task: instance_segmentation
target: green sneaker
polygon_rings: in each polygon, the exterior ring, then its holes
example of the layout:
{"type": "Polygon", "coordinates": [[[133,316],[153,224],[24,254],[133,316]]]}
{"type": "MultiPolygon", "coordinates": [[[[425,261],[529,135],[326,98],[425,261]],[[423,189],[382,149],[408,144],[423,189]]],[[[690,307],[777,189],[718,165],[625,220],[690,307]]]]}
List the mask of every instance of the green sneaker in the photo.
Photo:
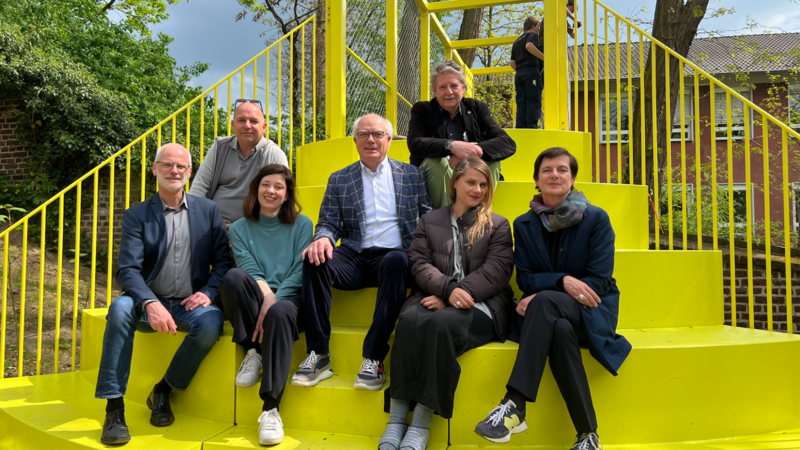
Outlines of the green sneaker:
{"type": "Polygon", "coordinates": [[[511,435],[523,432],[527,429],[527,424],[525,420],[525,413],[518,410],[516,404],[510,399],[495,408],[487,415],[487,419],[478,423],[476,426],[475,431],[478,435],[493,443],[505,443],[509,442],[511,435]]]}

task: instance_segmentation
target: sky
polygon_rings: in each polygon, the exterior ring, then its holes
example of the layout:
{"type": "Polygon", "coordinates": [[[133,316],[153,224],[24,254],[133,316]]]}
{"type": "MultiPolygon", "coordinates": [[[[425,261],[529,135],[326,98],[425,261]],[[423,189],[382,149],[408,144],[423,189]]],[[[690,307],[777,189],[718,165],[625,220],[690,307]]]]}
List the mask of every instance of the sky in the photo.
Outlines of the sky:
{"type": "MultiPolygon", "coordinates": [[[[243,10],[236,0],[194,0],[189,2],[185,1],[168,7],[169,19],[151,27],[154,33],[162,32],[174,38],[169,50],[179,65],[189,65],[197,61],[210,63],[210,69],[190,83],[195,86],[210,86],[265,48],[267,38],[276,38],[274,30],[263,24],[252,22],[249,17],[236,22],[236,14],[243,10]]],[[[704,19],[700,27],[709,30],[720,30],[726,34],[761,33],[763,29],[752,30],[746,29],[749,15],[759,24],[771,27],[774,32],[800,32],[800,0],[783,0],[763,2],[750,0],[710,0],[709,9],[725,8],[734,9],[736,13],[715,19],[704,19]]],[[[651,20],[654,12],[655,0],[605,0],[605,4],[624,16],[631,16],[644,7],[648,10],[639,14],[640,19],[651,20]]]]}

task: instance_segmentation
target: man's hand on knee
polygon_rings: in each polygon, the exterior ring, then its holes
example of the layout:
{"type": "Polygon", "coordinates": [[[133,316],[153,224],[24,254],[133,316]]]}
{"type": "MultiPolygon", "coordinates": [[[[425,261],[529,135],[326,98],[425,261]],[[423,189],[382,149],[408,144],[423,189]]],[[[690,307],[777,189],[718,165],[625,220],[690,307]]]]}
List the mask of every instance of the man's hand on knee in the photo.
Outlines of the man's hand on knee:
{"type": "Polygon", "coordinates": [[[471,157],[476,157],[480,158],[482,156],[483,152],[481,148],[478,144],[474,143],[459,141],[455,141],[452,148],[451,152],[456,156],[461,159],[465,159],[471,157]]]}
{"type": "Polygon", "coordinates": [[[177,327],[171,315],[158,300],[145,305],[145,308],[147,312],[150,325],[153,330],[162,333],[171,333],[173,336],[176,335],[177,327]]]}
{"type": "Polygon", "coordinates": [[[314,241],[303,251],[302,257],[305,261],[306,256],[310,262],[318,266],[326,261],[326,257],[331,260],[333,253],[333,246],[328,238],[321,238],[314,241]]]}
{"type": "Polygon", "coordinates": [[[212,303],[210,299],[207,295],[199,291],[184,299],[181,303],[182,306],[185,306],[186,311],[191,311],[200,307],[204,308],[208,306],[212,303]]]}

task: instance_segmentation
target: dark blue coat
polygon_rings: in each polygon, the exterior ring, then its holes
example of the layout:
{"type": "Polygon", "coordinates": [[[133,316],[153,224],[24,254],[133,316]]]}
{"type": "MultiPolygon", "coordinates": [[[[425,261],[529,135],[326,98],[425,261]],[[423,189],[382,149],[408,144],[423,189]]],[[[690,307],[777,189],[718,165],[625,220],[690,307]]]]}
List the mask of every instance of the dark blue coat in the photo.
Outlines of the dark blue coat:
{"type": "MultiPolygon", "coordinates": [[[[162,202],[157,192],[143,202],[133,206],[124,213],[116,279],[124,294],[133,298],[138,306],[143,300],[157,298],[149,287],[163,266],[167,251],[167,234],[162,202]]],[[[201,291],[214,302],[218,295],[217,287],[231,265],[226,229],[216,203],[210,200],[184,193],[187,197],[191,245],[191,280],[193,292],[201,291]]]]}
{"type": "Polygon", "coordinates": [[[556,283],[561,277],[568,275],[581,280],[597,293],[602,301],[597,308],[585,307],[581,310],[590,354],[610,372],[615,375],[632,348],[629,342],[622,336],[616,333],[618,319],[620,294],[613,276],[615,249],[614,245],[615,237],[607,212],[598,207],[589,204],[580,223],[561,231],[561,242],[558,260],[561,272],[554,272],[543,236],[547,231],[536,213],[530,211],[520,216],[514,221],[515,261],[517,272],[517,284],[525,297],[546,290],[558,290],[556,283]]]}

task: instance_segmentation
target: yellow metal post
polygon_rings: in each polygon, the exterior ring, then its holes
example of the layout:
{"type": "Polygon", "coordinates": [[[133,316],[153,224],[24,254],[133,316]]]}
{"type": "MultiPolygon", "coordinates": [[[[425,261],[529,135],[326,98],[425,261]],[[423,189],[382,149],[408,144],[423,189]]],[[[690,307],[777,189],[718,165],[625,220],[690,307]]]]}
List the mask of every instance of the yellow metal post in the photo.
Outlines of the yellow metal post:
{"type": "MultiPolygon", "coordinates": [[[[718,250],[719,228],[718,195],[717,170],[716,119],[715,112],[709,113],[710,121],[709,127],[710,131],[711,163],[712,161],[711,174],[712,213],[713,246],[713,250],[718,250]]],[[[715,87],[713,82],[709,82],[709,99],[710,111],[715,111],[715,87]]],[[[699,146],[700,144],[699,136],[696,141],[699,146]]]]}
{"type": "Polygon", "coordinates": [[[8,257],[9,241],[9,233],[6,233],[4,237],[3,260],[2,301],[2,308],[0,311],[0,365],[3,369],[0,372],[0,379],[4,379],[6,336],[7,304],[8,283],[9,271],[8,257]]]}
{"type": "Polygon", "coordinates": [[[567,28],[566,8],[563,2],[556,0],[544,0],[545,10],[544,16],[547,21],[547,31],[545,35],[545,78],[547,87],[544,91],[543,105],[545,128],[553,130],[567,130],[569,126],[568,107],[568,95],[569,83],[567,71],[567,28]]]}
{"type": "Polygon", "coordinates": [[[326,76],[325,80],[326,86],[326,135],[328,139],[344,138],[346,129],[346,77],[345,73],[346,65],[346,0],[327,0],[326,49],[326,76]]]}
{"type": "Polygon", "coordinates": [[[420,76],[421,80],[420,91],[420,101],[425,101],[429,100],[431,91],[430,86],[430,14],[424,10],[420,10],[420,32],[421,36],[420,61],[420,76]]]}
{"type": "Polygon", "coordinates": [[[398,128],[397,119],[397,53],[398,49],[397,36],[398,27],[397,20],[397,12],[398,4],[397,0],[386,0],[386,80],[389,85],[386,89],[386,118],[392,123],[395,128],[398,128]]]}
{"type": "Polygon", "coordinates": [[[45,272],[46,251],[45,247],[46,237],[46,207],[41,210],[41,225],[39,265],[39,282],[37,322],[37,341],[36,364],[36,374],[41,375],[41,357],[43,318],[44,278],[45,272]]]}
{"type": "MultiPolygon", "coordinates": [[[[784,246],[785,272],[784,276],[785,282],[786,301],[787,333],[793,335],[793,319],[792,288],[791,255],[791,238],[790,233],[792,228],[789,217],[789,201],[790,193],[788,184],[789,176],[788,168],[789,164],[788,159],[788,142],[786,130],[782,130],[783,184],[784,231],[784,246]]],[[[6,239],[6,247],[8,241],[6,239]]]]}
{"type": "MultiPolygon", "coordinates": [[[[771,241],[770,191],[770,185],[769,178],[770,174],[768,122],[766,115],[761,115],[762,127],[763,179],[764,210],[765,232],[765,251],[766,275],[767,315],[767,326],[769,331],[773,331],[773,312],[772,308],[773,298],[772,292],[771,241]]],[[[787,316],[793,312],[787,310],[787,316]]]]}
{"type": "Polygon", "coordinates": [[[28,232],[28,221],[25,219],[23,226],[22,262],[21,267],[20,296],[20,315],[18,331],[18,377],[23,376],[24,356],[25,319],[26,305],[27,278],[28,232]]]}
{"type": "Polygon", "coordinates": [[[736,294],[735,249],[735,223],[733,193],[733,155],[732,132],[731,123],[732,123],[731,100],[730,92],[726,92],[727,120],[727,165],[728,195],[729,243],[730,269],[729,268],[730,278],[731,306],[731,327],[737,327],[736,312],[736,302],[738,295],[736,294]]]}
{"type": "MultiPolygon", "coordinates": [[[[80,230],[82,183],[79,182],[76,187],[76,215],[75,238],[74,267],[74,280],[73,303],[72,337],[71,346],[72,353],[71,356],[71,371],[74,372],[76,368],[77,326],[79,311],[79,300],[80,280],[79,276],[80,270],[80,230]]],[[[144,185],[142,185],[142,197],[144,194],[144,185]]],[[[144,153],[144,143],[143,145],[143,155],[144,153]]],[[[144,177],[141,182],[144,183],[144,177]]]]}
{"type": "MultiPolygon", "coordinates": [[[[60,332],[62,292],[62,275],[63,253],[63,234],[64,212],[64,196],[63,192],[59,198],[59,225],[57,251],[57,274],[56,297],[55,325],[54,330],[54,373],[59,373],[59,354],[60,332]]],[[[0,364],[2,364],[2,358],[0,358],[0,364]]]]}
{"type": "Polygon", "coordinates": [[[93,191],[93,202],[92,225],[92,246],[91,259],[90,288],[90,308],[94,308],[95,302],[96,274],[97,252],[97,243],[98,237],[97,233],[98,211],[99,181],[98,172],[96,168],[93,175],[94,186],[93,191]]]}
{"type": "MultiPolygon", "coordinates": [[[[748,293],[748,304],[749,328],[754,329],[754,296],[753,273],[752,248],[753,232],[752,228],[753,214],[752,207],[750,145],[751,134],[750,131],[750,114],[748,105],[743,102],[744,141],[745,175],[746,221],[747,263],[748,293]]],[[[732,177],[731,173],[728,177],[732,177]]]]}

